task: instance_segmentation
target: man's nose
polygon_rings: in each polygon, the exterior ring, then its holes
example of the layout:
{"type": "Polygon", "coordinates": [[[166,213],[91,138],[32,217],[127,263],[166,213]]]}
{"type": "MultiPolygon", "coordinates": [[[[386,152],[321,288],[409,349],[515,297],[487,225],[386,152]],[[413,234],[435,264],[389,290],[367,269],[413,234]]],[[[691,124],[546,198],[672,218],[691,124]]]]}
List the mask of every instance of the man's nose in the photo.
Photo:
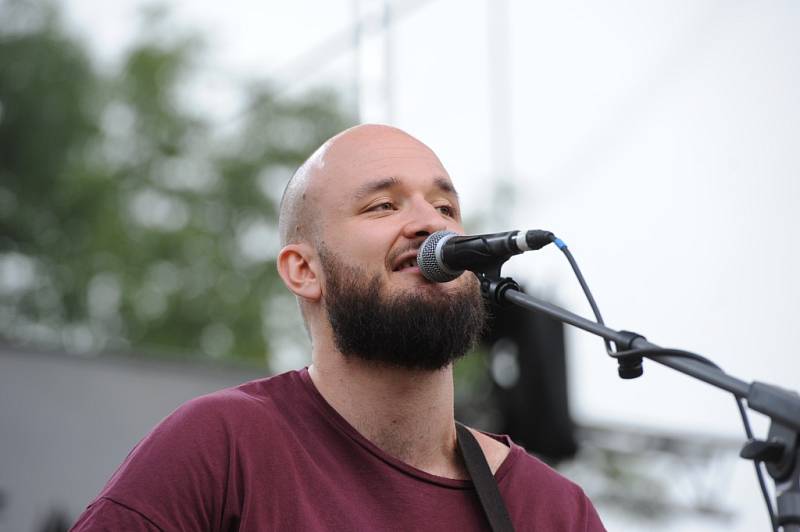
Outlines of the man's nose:
{"type": "Polygon", "coordinates": [[[403,233],[407,238],[412,239],[416,237],[425,237],[437,231],[443,230],[447,229],[446,221],[438,209],[426,201],[422,201],[414,203],[410,213],[409,218],[403,229],[403,233]]]}

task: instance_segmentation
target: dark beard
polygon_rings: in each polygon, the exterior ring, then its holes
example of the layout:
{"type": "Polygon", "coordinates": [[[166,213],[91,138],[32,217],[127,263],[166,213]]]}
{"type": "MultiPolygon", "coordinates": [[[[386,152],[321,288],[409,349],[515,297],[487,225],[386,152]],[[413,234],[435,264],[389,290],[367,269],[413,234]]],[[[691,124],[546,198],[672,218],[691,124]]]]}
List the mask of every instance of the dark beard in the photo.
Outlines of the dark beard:
{"type": "Polygon", "coordinates": [[[343,263],[322,245],[319,252],[326,279],[325,306],[334,336],[335,345],[343,355],[382,365],[417,370],[439,370],[466,354],[483,331],[486,323],[486,311],[476,282],[463,286],[458,292],[438,295],[408,292],[392,295],[385,293],[378,273],[370,279],[361,269],[343,263]]]}

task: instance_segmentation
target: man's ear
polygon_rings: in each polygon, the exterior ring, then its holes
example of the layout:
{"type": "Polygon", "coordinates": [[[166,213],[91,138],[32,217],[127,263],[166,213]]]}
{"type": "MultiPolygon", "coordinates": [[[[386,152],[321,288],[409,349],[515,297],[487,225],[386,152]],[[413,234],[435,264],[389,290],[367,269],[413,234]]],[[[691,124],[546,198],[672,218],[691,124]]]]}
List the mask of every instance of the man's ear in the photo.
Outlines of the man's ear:
{"type": "Polygon", "coordinates": [[[281,249],[277,258],[277,270],[287,288],[296,295],[305,299],[313,301],[319,300],[322,292],[315,259],[316,255],[311,247],[304,243],[290,244],[281,249]]]}

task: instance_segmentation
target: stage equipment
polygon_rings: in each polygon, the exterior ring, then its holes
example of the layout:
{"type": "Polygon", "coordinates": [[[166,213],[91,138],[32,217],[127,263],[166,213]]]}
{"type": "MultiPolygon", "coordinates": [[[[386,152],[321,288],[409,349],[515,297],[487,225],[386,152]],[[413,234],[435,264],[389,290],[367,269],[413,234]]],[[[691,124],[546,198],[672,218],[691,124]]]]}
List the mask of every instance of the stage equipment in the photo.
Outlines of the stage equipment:
{"type": "Polygon", "coordinates": [[[763,382],[747,382],[729,375],[707,358],[685,350],[659,347],[637,332],[611,329],[605,325],[599,309],[577,264],[566,244],[550,232],[537,230],[470,236],[460,236],[444,231],[433,233],[423,243],[418,254],[418,264],[424,276],[433,282],[449,282],[468,269],[479,278],[482,295],[496,305],[513,305],[540,313],[604,338],[607,354],[617,361],[619,377],[626,379],[641,377],[643,373],[643,359],[648,359],[733,394],[744,425],[748,441],[740,452],[740,457],[754,461],[757,476],[774,532],[800,532],[800,397],[797,393],[763,382]],[[530,249],[538,249],[547,244],[544,239],[554,243],[566,257],[578,280],[595,316],[593,321],[523,292],[513,278],[501,276],[502,265],[512,256],[530,249]],[[768,438],[764,440],[754,438],[743,401],[752,409],[769,417],[771,422],[768,438]],[[775,505],[768,494],[761,468],[762,462],[775,483],[775,505]],[[527,243],[529,234],[534,245],[527,243]]]}

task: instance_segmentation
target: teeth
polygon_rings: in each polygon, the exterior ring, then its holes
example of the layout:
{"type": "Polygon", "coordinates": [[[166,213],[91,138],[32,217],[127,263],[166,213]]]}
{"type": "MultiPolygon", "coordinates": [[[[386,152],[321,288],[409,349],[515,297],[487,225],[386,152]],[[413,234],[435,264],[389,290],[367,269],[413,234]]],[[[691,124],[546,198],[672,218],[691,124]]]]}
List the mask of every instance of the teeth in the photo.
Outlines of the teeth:
{"type": "Polygon", "coordinates": [[[397,270],[414,267],[416,265],[414,260],[413,259],[409,259],[409,260],[403,262],[398,266],[397,270]]]}

